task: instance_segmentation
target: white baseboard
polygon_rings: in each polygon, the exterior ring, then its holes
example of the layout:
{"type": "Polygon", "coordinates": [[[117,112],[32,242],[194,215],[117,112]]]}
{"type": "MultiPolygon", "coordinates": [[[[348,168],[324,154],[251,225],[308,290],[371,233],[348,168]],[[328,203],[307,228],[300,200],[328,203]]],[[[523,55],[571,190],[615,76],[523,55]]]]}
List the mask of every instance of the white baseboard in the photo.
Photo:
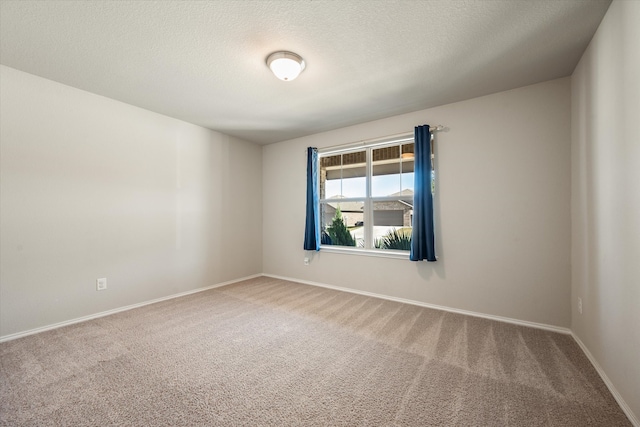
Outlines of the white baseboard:
{"type": "Polygon", "coordinates": [[[585,354],[617,402],[634,427],[640,427],[640,422],[636,416],[617,390],[602,368],[579,337],[572,332],[571,335],[585,354]]]}
{"type": "Polygon", "coordinates": [[[8,341],[50,330],[102,317],[152,304],[167,300],[205,291],[216,288],[262,276],[262,273],[253,275],[200,288],[147,301],[126,306],[114,309],[53,324],[25,331],[7,335],[0,337],[0,342],[8,341]]]}
{"type": "Polygon", "coordinates": [[[464,310],[417,301],[380,294],[325,284],[316,282],[281,276],[269,274],[262,274],[262,276],[284,280],[341,291],[383,299],[398,302],[460,314],[508,323],[556,332],[564,334],[571,334],[571,330],[568,328],[504,317],[464,310]]]}

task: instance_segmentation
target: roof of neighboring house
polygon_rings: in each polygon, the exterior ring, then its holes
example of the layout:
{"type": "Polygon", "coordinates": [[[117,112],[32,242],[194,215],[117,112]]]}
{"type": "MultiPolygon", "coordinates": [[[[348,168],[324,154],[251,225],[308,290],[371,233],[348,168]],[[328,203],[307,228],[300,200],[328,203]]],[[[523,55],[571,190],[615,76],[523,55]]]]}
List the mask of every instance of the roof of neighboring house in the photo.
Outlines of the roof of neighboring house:
{"type": "MultiPolygon", "coordinates": [[[[364,208],[363,202],[343,202],[338,201],[334,202],[330,202],[326,204],[337,210],[339,207],[342,212],[358,212],[362,213],[364,208]]],[[[331,199],[344,199],[344,196],[337,195],[330,198],[331,199]]]]}
{"type": "Polygon", "coordinates": [[[403,189],[402,191],[388,195],[391,196],[409,196],[413,197],[414,193],[414,191],[410,189],[403,189]]]}
{"type": "MultiPolygon", "coordinates": [[[[340,208],[341,212],[363,212],[364,206],[363,202],[351,201],[347,201],[343,202],[339,200],[347,198],[340,195],[336,195],[329,198],[329,200],[336,200],[335,202],[333,201],[326,203],[330,206],[335,209],[340,208]]],[[[402,191],[388,195],[391,197],[404,196],[408,197],[412,197],[414,193],[412,189],[403,189],[402,191]]],[[[399,200],[399,202],[409,207],[409,208],[413,208],[413,204],[406,201],[399,200]]]]}

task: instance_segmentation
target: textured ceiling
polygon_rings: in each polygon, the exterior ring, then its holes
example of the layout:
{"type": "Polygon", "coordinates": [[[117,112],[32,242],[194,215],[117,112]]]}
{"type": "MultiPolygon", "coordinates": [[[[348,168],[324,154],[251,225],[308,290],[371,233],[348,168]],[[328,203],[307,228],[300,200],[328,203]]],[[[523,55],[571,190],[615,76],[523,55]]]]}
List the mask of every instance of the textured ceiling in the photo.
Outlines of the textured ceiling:
{"type": "Polygon", "coordinates": [[[234,1],[16,1],[0,0],[0,60],[1,64],[261,144],[270,143],[470,98],[570,75],[610,4],[610,0],[454,0],[234,1]],[[275,50],[291,50],[304,57],[308,68],[293,82],[281,82],[271,74],[264,59],[275,50]]]}

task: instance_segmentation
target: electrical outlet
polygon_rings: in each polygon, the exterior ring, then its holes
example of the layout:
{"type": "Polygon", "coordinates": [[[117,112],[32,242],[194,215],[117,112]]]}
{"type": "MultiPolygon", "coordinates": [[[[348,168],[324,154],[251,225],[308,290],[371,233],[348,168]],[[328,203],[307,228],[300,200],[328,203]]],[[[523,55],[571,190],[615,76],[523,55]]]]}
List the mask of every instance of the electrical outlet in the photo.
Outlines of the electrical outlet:
{"type": "Polygon", "coordinates": [[[100,278],[96,280],[96,289],[97,291],[106,290],[107,288],[107,279],[105,278],[100,278]]]}
{"type": "Polygon", "coordinates": [[[582,300],[579,296],[578,299],[578,310],[579,314],[582,314],[583,310],[582,300]]]}
{"type": "Polygon", "coordinates": [[[310,259],[307,257],[305,257],[304,260],[304,265],[308,266],[310,263],[310,259]]]}

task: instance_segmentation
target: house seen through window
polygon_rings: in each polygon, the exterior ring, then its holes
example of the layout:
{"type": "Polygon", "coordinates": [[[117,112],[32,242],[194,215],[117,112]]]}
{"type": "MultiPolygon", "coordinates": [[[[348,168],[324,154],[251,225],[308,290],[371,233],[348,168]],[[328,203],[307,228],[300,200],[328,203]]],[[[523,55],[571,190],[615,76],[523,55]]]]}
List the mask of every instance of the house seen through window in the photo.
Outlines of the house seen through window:
{"type": "Polygon", "coordinates": [[[363,148],[346,149],[319,153],[320,207],[322,245],[360,248],[374,250],[394,250],[409,251],[412,232],[413,198],[414,186],[414,147],[413,138],[405,138],[400,141],[393,141],[363,148]]]}

